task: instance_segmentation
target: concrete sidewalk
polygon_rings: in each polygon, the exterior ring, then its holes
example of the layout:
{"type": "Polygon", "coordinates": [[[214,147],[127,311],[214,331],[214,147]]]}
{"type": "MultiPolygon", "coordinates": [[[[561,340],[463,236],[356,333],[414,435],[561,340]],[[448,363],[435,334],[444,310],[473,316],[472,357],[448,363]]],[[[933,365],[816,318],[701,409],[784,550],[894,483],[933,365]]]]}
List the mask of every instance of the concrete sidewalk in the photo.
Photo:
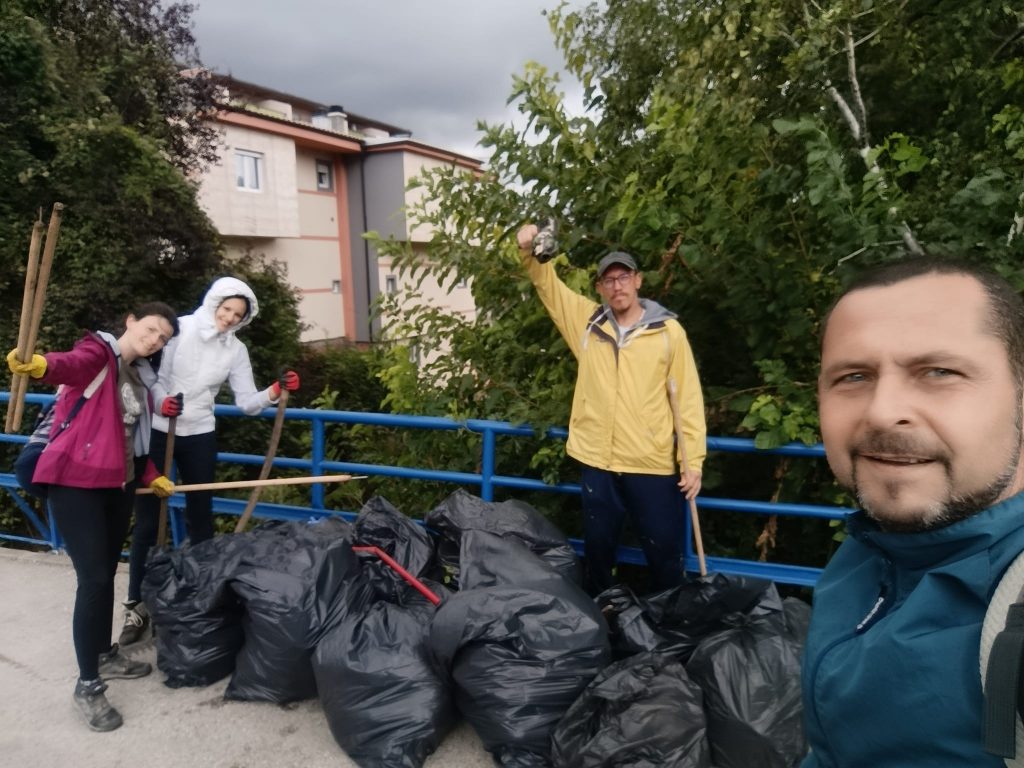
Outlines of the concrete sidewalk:
{"type": "MultiPolygon", "coordinates": [[[[107,697],[122,714],[126,723],[116,731],[98,734],[89,730],[71,699],[77,673],[70,631],[76,578],[66,555],[0,549],[0,587],[3,597],[0,627],[0,766],[13,768],[27,766],[96,768],[346,768],[356,766],[334,742],[318,700],[284,706],[223,700],[227,679],[207,687],[172,689],[163,686],[152,639],[132,648],[130,655],[154,664],[154,674],[138,680],[111,680],[107,697]]],[[[481,768],[495,764],[470,728],[463,722],[425,763],[430,768],[481,768]]],[[[116,595],[126,593],[127,571],[122,563],[116,595]]],[[[117,605],[114,616],[119,628],[123,610],[117,605]]]]}

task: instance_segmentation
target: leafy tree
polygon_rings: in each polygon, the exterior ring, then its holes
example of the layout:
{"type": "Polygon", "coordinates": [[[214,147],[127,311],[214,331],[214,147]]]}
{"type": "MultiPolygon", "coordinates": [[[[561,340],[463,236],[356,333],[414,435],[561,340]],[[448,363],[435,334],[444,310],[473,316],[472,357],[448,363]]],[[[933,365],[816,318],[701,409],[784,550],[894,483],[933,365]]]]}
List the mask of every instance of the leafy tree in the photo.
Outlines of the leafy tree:
{"type": "MultiPolygon", "coordinates": [[[[225,264],[216,232],[197,202],[195,172],[216,157],[218,137],[211,117],[215,93],[213,82],[202,73],[190,29],[191,5],[150,0],[9,0],[0,5],[0,179],[0,333],[12,348],[17,337],[27,248],[34,218],[47,218],[55,200],[66,205],[37,348],[44,350],[69,348],[84,328],[115,329],[128,311],[145,300],[164,300],[184,315],[194,310],[213,278],[231,273],[251,283],[261,303],[260,318],[245,332],[258,382],[270,383],[282,367],[299,361],[297,298],[279,267],[253,255],[225,264]]],[[[224,441],[236,450],[263,453],[267,437],[252,429],[227,429],[224,441]]]]}
{"type": "MultiPolygon", "coordinates": [[[[566,422],[576,368],[519,267],[513,234],[520,221],[553,215],[561,224],[560,274],[574,288],[591,291],[593,263],[611,247],[632,251],[642,266],[646,293],[678,313],[695,349],[707,397],[711,433],[752,434],[762,447],[818,438],[815,392],[818,323],[838,287],[871,263],[923,252],[989,263],[1023,288],[1024,219],[1024,8],[1007,3],[844,0],[825,4],[769,0],[620,0],[574,12],[563,5],[550,14],[551,27],[568,69],[585,87],[583,115],[568,114],[555,76],[532,63],[515,79],[510,98],[525,118],[525,127],[481,124],[483,145],[492,149],[489,171],[479,177],[443,168],[421,177],[425,200],[409,213],[438,232],[429,247],[427,267],[447,280],[470,280],[480,314],[468,323],[416,304],[392,325],[397,338],[415,332],[444,345],[447,353],[419,374],[396,367],[383,372],[391,394],[405,409],[529,421],[541,425],[566,422]]],[[[775,462],[754,478],[726,457],[709,461],[706,487],[765,496],[843,501],[821,467],[775,462]]],[[[718,515],[707,528],[729,551],[756,553],[748,523],[729,519],[717,528],[718,515]]],[[[572,475],[554,450],[529,457],[547,474],[572,475]]],[[[414,253],[395,243],[379,243],[412,272],[425,269],[414,253]]],[[[796,520],[792,550],[802,549],[811,530],[796,520]]]]}
{"type": "Polygon", "coordinates": [[[219,248],[215,231],[197,204],[194,182],[186,175],[216,156],[215,129],[204,121],[213,105],[213,86],[204,76],[182,77],[180,70],[197,62],[188,23],[189,5],[172,5],[165,9],[155,0],[12,0],[0,7],[0,173],[6,182],[0,190],[0,260],[5,278],[0,285],[0,326],[14,338],[31,223],[40,211],[47,217],[54,200],[66,205],[41,338],[42,348],[68,345],[82,327],[109,327],[138,301],[160,297],[177,307],[187,306],[207,274],[218,268],[219,248]]]}

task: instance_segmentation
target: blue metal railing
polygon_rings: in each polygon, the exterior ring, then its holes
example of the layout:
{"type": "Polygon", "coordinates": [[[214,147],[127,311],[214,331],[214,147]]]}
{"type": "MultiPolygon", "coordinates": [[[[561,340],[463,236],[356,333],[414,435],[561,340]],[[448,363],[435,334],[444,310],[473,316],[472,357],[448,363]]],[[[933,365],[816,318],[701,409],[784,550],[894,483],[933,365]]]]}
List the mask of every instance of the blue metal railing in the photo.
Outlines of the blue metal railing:
{"type": "MultiPolygon", "coordinates": [[[[310,475],[346,473],[432,481],[479,488],[479,497],[493,501],[496,488],[576,494],[580,491],[578,483],[549,484],[539,479],[499,474],[497,465],[497,437],[538,437],[537,431],[528,426],[488,420],[471,419],[463,421],[434,417],[294,408],[286,411],[285,419],[310,423],[311,449],[309,458],[276,457],[274,467],[301,470],[310,475]],[[480,436],[480,472],[462,472],[328,460],[325,449],[326,428],[338,424],[466,432],[480,436]]],[[[853,510],[834,506],[768,502],[700,496],[697,507],[703,512],[726,511],[839,520],[853,510]]],[[[784,583],[812,586],[820,572],[820,568],[710,556],[706,558],[709,570],[761,577],[784,583]]],[[[816,458],[824,457],[823,447],[795,443],[768,450],[756,449],[752,440],[727,437],[708,437],[708,452],[746,453],[816,458]]],[[[41,538],[18,536],[0,531],[0,538],[59,547],[61,542],[50,518],[44,522],[18,491],[12,476],[0,473],[0,481],[41,538]]],[[[323,485],[313,485],[310,490],[310,506],[301,508],[261,503],[253,514],[265,517],[295,517],[313,514],[348,514],[325,509],[323,485]]],[[[223,452],[218,454],[218,461],[248,465],[262,465],[264,456],[223,452]]],[[[642,552],[634,547],[619,547],[619,562],[645,564],[642,552]]],[[[216,511],[239,514],[245,502],[234,499],[216,499],[216,511]]],[[[687,518],[686,570],[696,572],[698,565],[687,518]]],[[[245,417],[242,411],[235,406],[217,405],[216,414],[220,417],[245,417]]],[[[172,531],[176,544],[184,535],[180,515],[172,515],[172,531]]],[[[51,395],[29,394],[25,401],[41,406],[53,400],[51,395]]],[[[568,432],[562,428],[550,428],[544,433],[548,439],[565,440],[568,432]]],[[[0,435],[0,442],[24,443],[26,435],[0,435]]],[[[172,498],[171,507],[180,512],[184,499],[179,495],[172,498]]],[[[268,409],[259,416],[273,419],[274,409],[268,409]]],[[[0,404],[7,401],[9,393],[0,391],[0,404]]],[[[573,541],[578,551],[582,552],[582,542],[573,541]]]]}

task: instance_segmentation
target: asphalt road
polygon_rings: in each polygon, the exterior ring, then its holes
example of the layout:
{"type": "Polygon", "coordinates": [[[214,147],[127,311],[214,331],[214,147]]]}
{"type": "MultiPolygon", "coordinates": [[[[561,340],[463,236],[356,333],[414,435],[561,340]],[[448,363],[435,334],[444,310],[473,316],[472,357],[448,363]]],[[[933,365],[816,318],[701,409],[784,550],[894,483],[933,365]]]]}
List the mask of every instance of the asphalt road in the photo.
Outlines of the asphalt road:
{"type": "MultiPolygon", "coordinates": [[[[143,679],[110,681],[107,697],[123,716],[125,724],[116,731],[98,734],[88,729],[71,698],[77,674],[70,631],[76,578],[66,555],[0,549],[0,766],[14,768],[28,766],[94,768],[346,768],[356,766],[334,742],[318,700],[285,706],[223,700],[226,679],[208,687],[173,689],[165,687],[156,665],[156,648],[151,640],[133,647],[130,656],[154,663],[154,673],[143,679]]],[[[424,764],[429,768],[481,768],[495,764],[468,725],[462,723],[424,764]]],[[[118,575],[118,596],[125,594],[127,573],[123,564],[118,575]]],[[[123,616],[119,605],[114,616],[118,630],[123,616]]]]}

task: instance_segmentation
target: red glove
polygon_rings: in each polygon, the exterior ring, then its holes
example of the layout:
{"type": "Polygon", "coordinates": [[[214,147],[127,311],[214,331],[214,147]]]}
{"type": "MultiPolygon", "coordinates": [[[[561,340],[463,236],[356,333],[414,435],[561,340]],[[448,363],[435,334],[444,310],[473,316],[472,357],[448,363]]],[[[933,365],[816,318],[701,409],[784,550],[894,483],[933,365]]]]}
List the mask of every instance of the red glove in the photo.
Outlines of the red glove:
{"type": "Polygon", "coordinates": [[[165,397],[161,405],[160,412],[162,416],[170,418],[179,416],[183,410],[183,393],[175,394],[177,395],[165,397]]]}
{"type": "Polygon", "coordinates": [[[298,374],[291,370],[287,370],[280,376],[279,380],[274,382],[271,386],[271,398],[275,400],[279,398],[281,393],[282,388],[290,392],[298,391],[300,384],[300,379],[298,374]]]}

